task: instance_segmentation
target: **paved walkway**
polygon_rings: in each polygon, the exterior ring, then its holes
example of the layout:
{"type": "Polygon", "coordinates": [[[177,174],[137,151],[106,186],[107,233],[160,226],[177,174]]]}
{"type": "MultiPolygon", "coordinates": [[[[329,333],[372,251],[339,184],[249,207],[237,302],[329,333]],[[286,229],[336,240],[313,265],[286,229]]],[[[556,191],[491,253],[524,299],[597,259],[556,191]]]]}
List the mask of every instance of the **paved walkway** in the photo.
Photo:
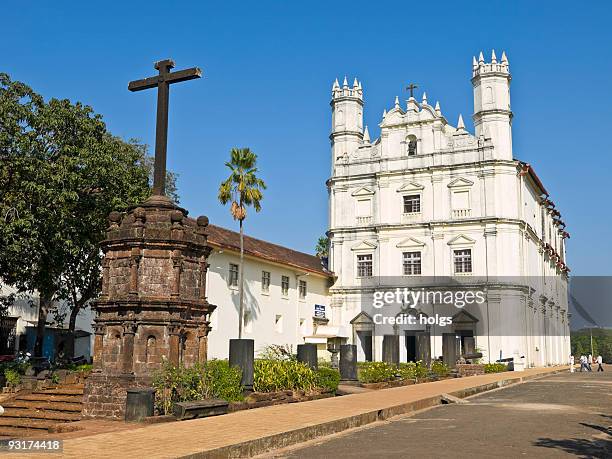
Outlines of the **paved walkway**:
{"type": "Polygon", "coordinates": [[[92,457],[101,458],[125,458],[228,457],[240,457],[258,454],[270,449],[286,446],[321,436],[364,425],[396,415],[439,404],[441,394],[469,395],[473,388],[515,383],[560,371],[562,367],[550,368],[529,369],[523,372],[512,372],[453,379],[300,403],[274,406],[237,412],[222,416],[179,422],[151,425],[140,428],[64,440],[64,453],[59,457],[74,458],[92,457]]]}

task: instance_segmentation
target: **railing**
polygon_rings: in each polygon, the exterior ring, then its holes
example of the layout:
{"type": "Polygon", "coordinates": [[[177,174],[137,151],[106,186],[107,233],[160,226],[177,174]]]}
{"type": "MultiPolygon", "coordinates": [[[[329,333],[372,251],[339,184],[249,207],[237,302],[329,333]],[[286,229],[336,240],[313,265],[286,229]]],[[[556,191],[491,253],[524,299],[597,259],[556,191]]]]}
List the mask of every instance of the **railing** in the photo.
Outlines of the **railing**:
{"type": "Polygon", "coordinates": [[[372,223],[372,217],[370,216],[359,216],[355,219],[357,220],[357,224],[362,225],[367,225],[372,223]]]}
{"type": "Polygon", "coordinates": [[[452,214],[453,218],[463,218],[470,217],[471,215],[471,209],[456,209],[452,211],[452,214]]]}

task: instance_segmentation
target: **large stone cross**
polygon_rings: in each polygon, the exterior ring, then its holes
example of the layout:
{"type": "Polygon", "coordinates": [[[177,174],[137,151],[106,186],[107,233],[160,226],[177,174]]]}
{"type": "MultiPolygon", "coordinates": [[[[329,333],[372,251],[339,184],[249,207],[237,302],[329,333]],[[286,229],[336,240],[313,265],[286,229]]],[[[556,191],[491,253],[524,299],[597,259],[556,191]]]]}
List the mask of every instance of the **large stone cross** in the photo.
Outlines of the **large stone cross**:
{"type": "Polygon", "coordinates": [[[166,59],[155,63],[155,68],[159,71],[159,75],[143,79],[130,82],[127,88],[131,91],[138,91],[157,87],[158,91],[156,133],[154,173],[153,195],[165,195],[166,166],[168,119],[169,91],[169,85],[175,83],[200,78],[202,74],[201,70],[197,67],[173,72],[169,72],[175,65],[174,61],[170,59],[166,59]]]}

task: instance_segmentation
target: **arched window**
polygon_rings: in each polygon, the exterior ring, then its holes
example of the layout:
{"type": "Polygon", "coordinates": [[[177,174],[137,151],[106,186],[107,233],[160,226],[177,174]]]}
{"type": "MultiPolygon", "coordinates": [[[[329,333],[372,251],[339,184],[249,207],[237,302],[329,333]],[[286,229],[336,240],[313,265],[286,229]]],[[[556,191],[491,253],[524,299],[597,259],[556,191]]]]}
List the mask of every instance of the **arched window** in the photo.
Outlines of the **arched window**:
{"type": "Polygon", "coordinates": [[[156,353],[156,340],[155,336],[152,336],[152,335],[147,337],[146,343],[145,354],[145,360],[147,364],[152,363],[153,363],[153,359],[156,353]]]}
{"type": "Polygon", "coordinates": [[[408,152],[408,156],[416,156],[417,154],[417,140],[416,136],[410,134],[407,138],[408,152]]]}

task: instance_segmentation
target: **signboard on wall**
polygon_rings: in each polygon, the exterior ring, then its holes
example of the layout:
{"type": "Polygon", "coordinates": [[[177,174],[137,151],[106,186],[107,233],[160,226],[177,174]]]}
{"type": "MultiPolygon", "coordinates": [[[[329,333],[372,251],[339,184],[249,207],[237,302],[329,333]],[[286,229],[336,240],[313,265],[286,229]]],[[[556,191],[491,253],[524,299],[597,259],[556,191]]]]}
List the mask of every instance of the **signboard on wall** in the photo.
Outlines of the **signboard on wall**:
{"type": "Polygon", "coordinates": [[[314,307],[314,317],[317,318],[324,319],[326,318],[326,314],[325,312],[326,306],[324,305],[315,304],[314,307]]]}

